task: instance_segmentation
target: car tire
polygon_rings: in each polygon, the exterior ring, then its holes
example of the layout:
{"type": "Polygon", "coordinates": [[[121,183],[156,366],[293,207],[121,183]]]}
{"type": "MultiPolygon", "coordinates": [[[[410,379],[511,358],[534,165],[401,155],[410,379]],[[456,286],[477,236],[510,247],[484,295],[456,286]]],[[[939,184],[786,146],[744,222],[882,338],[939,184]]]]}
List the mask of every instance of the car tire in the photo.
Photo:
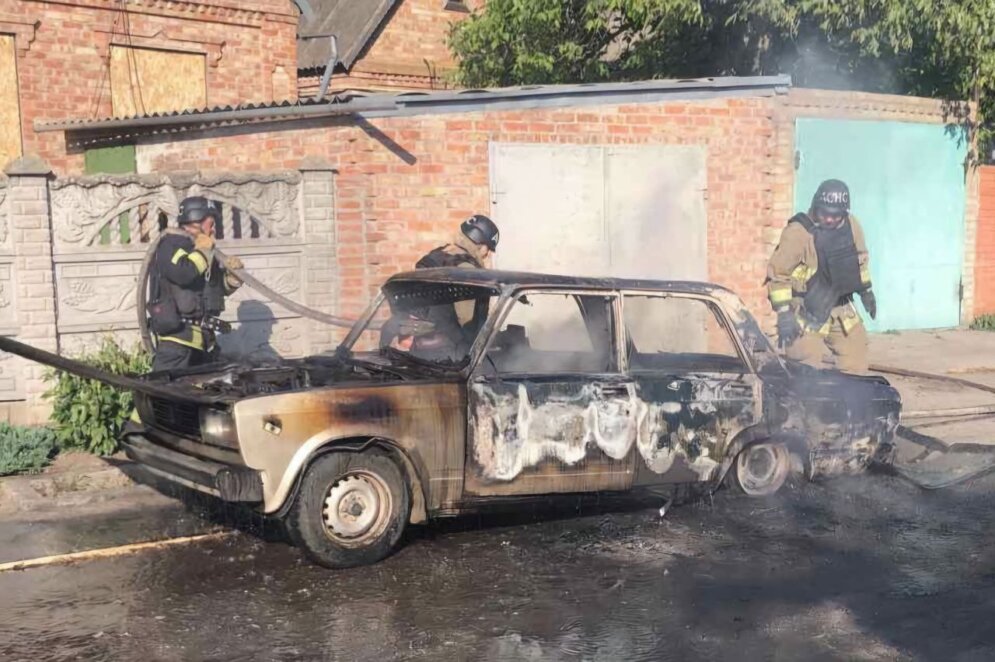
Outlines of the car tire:
{"type": "Polygon", "coordinates": [[[397,545],[408,521],[411,505],[410,492],[403,474],[395,461],[381,451],[373,450],[360,453],[334,452],[318,457],[306,470],[296,498],[285,521],[288,533],[297,546],[315,563],[330,568],[344,568],[375,563],[388,556],[397,545]]]}
{"type": "Polygon", "coordinates": [[[791,456],[787,448],[782,444],[774,442],[762,442],[743,449],[737,456],[732,468],[733,480],[738,489],[749,496],[760,497],[772,495],[780,489],[786,480],[791,470],[791,456]]]}

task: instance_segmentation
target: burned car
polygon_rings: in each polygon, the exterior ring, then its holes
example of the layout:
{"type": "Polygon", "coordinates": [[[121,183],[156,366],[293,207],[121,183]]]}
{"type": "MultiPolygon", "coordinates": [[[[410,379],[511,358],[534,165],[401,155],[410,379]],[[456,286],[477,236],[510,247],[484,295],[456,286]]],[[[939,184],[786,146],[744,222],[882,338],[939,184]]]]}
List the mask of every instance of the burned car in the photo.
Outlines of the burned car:
{"type": "Polygon", "coordinates": [[[849,375],[782,361],[740,300],[728,290],[704,283],[575,278],[485,270],[429,269],[394,275],[335,352],[263,366],[219,365],[128,380],[97,376],[134,390],[144,430],[130,430],[121,441],[128,456],[162,477],[283,520],[294,541],[316,562],[332,568],[375,562],[392,552],[407,525],[478,509],[484,505],[551,495],[669,488],[693,483],[711,491],[726,482],[750,496],[770,495],[779,489],[793,466],[802,465],[808,475],[859,471],[891,458],[901,407],[900,395],[882,378],[849,375]]]}

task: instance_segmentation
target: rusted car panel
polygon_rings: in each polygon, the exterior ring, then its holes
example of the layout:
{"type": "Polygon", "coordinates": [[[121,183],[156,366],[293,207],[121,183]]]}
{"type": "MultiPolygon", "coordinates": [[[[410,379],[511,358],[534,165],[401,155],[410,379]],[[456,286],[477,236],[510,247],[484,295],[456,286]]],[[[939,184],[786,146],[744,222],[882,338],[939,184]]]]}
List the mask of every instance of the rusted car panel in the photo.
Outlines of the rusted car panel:
{"type": "Polygon", "coordinates": [[[413,383],[326,388],[303,392],[272,395],[246,399],[236,403],[233,410],[241,453],[247,466],[261,471],[265,497],[264,512],[275,512],[283,506],[305,464],[316,453],[345,441],[378,439],[397,447],[414,467],[414,480],[424,499],[424,508],[430,512],[455,507],[461,498],[464,454],[465,399],[460,385],[453,383],[413,383]]]}

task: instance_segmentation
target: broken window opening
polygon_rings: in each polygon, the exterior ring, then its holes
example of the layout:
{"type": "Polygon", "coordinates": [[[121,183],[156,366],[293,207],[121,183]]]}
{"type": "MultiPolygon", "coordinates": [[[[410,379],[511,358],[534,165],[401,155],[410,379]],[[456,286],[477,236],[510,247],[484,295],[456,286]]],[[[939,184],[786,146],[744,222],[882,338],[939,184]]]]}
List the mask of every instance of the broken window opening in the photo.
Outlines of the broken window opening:
{"type": "Polygon", "coordinates": [[[651,296],[626,294],[623,300],[623,313],[626,335],[626,349],[630,371],[684,370],[689,371],[716,370],[746,371],[746,366],[739,353],[736,343],[715,307],[705,300],[683,297],[651,296]]]}
{"type": "Polygon", "coordinates": [[[611,296],[570,293],[528,292],[526,296],[516,298],[509,313],[495,334],[487,352],[488,366],[500,373],[518,373],[527,372],[536,374],[581,373],[604,373],[617,371],[611,296]]]}
{"type": "Polygon", "coordinates": [[[355,353],[374,353],[398,362],[409,360],[447,368],[461,368],[469,362],[469,354],[489,313],[492,300],[498,296],[497,292],[489,288],[451,283],[418,282],[392,282],[384,287],[385,298],[378,305],[367,325],[346,348],[355,353]]]}

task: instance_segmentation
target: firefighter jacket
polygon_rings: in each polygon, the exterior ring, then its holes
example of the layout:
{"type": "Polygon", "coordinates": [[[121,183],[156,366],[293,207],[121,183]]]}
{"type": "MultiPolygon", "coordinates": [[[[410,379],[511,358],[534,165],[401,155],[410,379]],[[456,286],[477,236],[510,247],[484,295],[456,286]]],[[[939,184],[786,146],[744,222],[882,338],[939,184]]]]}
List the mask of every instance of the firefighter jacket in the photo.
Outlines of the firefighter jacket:
{"type": "Polygon", "coordinates": [[[850,216],[841,227],[830,230],[818,229],[808,215],[800,214],[791,219],[781,235],[780,242],[768,262],[767,279],[768,296],[774,310],[780,311],[789,307],[797,312],[804,328],[828,334],[832,322],[839,321],[847,332],[861,320],[851,302],[852,294],[871,288],[869,257],[862,228],[856,217],[850,216]],[[825,311],[818,312],[805,309],[813,307],[811,300],[817,286],[821,289],[831,288],[825,311]],[[824,263],[820,265],[820,254],[824,263]]]}
{"type": "Polygon", "coordinates": [[[181,229],[169,229],[163,235],[156,249],[150,281],[150,300],[173,308],[179,320],[176,330],[161,334],[160,339],[203,350],[205,346],[204,332],[200,325],[207,318],[219,316],[225,309],[224,298],[239,287],[238,281],[227,274],[224,268],[213,255],[195,249],[194,238],[181,229]]]}
{"type": "MultiPolygon", "coordinates": [[[[434,268],[447,267],[476,268],[485,268],[479,256],[480,248],[459,231],[451,243],[434,249],[420,259],[416,264],[416,268],[434,268]]],[[[477,325],[482,324],[481,315],[487,311],[481,312],[481,307],[473,301],[459,301],[454,304],[454,309],[460,326],[464,327],[470,322],[476,319],[477,325]]]]}

